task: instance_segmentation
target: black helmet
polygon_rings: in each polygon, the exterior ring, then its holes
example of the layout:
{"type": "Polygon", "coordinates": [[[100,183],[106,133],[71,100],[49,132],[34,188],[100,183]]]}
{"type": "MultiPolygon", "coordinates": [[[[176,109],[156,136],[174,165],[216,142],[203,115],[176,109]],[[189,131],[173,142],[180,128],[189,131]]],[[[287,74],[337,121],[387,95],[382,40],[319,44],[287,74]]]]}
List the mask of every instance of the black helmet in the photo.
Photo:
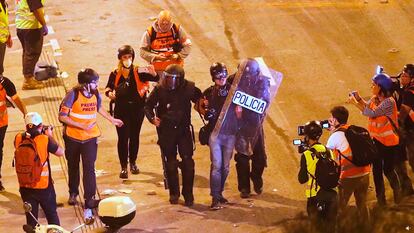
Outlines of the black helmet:
{"type": "Polygon", "coordinates": [[[406,64],[403,69],[404,72],[408,74],[410,78],[413,78],[414,76],[414,65],[412,64],[406,64]]]}
{"type": "Polygon", "coordinates": [[[185,73],[183,67],[179,65],[175,64],[171,64],[166,67],[166,69],[163,74],[163,77],[161,81],[161,87],[162,87],[168,90],[174,90],[182,84],[184,79],[185,73]]]}
{"type": "Polygon", "coordinates": [[[259,75],[260,73],[260,68],[259,64],[256,60],[252,58],[248,58],[247,61],[245,68],[245,72],[249,74],[251,76],[255,77],[259,75]]]}
{"type": "Polygon", "coordinates": [[[210,72],[212,79],[213,83],[215,79],[218,79],[227,77],[228,73],[227,69],[225,64],[220,62],[216,62],[212,64],[210,68],[210,72]]]}
{"type": "Polygon", "coordinates": [[[95,81],[99,80],[99,76],[97,72],[90,68],[85,68],[87,69],[82,69],[78,74],[78,83],[81,84],[88,84],[94,81],[95,81]]]}
{"type": "Polygon", "coordinates": [[[309,121],[311,122],[306,123],[304,127],[304,135],[305,135],[310,139],[314,140],[318,140],[322,134],[322,127],[318,121],[309,121]]]}
{"type": "Polygon", "coordinates": [[[135,55],[134,48],[133,50],[132,46],[128,45],[125,45],[123,46],[118,49],[118,54],[117,56],[120,61],[123,55],[130,54],[132,55],[132,61],[134,61],[135,55]]]}

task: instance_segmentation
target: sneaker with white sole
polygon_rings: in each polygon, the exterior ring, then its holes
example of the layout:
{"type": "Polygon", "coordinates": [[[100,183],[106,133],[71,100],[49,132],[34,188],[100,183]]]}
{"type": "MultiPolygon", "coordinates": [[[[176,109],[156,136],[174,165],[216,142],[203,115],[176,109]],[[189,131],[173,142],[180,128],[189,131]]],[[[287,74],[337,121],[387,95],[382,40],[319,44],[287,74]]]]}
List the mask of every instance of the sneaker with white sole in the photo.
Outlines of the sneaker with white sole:
{"type": "Polygon", "coordinates": [[[86,225],[91,225],[94,221],[94,217],[92,209],[86,208],[88,209],[84,209],[84,221],[86,225]]]}

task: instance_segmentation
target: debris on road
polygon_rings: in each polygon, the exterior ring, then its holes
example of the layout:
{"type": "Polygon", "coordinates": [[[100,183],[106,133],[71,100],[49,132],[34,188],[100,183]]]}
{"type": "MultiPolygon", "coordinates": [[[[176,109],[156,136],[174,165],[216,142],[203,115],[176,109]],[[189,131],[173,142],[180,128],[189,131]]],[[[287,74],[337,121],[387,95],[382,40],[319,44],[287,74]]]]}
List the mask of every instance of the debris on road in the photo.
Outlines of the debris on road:
{"type": "Polygon", "coordinates": [[[117,193],[117,191],[112,189],[106,189],[102,191],[101,194],[101,195],[105,195],[109,196],[113,195],[117,193]]]}
{"type": "Polygon", "coordinates": [[[132,193],[132,190],[128,189],[119,189],[118,191],[122,193],[128,194],[132,193]]]}
{"type": "Polygon", "coordinates": [[[396,53],[400,51],[396,48],[392,48],[387,51],[390,53],[396,53]]]}
{"type": "Polygon", "coordinates": [[[155,190],[148,190],[146,194],[149,195],[156,195],[157,194],[155,190]]]}

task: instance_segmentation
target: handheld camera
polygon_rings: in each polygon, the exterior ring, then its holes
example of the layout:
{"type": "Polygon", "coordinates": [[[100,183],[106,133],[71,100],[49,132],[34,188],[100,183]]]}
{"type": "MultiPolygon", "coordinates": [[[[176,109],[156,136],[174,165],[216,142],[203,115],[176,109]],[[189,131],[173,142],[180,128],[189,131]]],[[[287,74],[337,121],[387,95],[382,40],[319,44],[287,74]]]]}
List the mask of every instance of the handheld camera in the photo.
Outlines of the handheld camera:
{"type": "Polygon", "coordinates": [[[293,145],[298,146],[298,153],[302,154],[305,151],[309,149],[309,147],[306,142],[300,139],[294,139],[293,141],[293,145]]]}

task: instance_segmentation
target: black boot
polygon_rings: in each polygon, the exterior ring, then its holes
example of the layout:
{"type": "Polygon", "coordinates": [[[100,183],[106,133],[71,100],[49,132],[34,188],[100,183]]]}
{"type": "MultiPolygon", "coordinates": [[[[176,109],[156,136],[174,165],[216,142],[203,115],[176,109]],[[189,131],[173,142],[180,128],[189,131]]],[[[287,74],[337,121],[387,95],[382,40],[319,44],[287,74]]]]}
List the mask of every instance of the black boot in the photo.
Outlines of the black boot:
{"type": "Polygon", "coordinates": [[[119,176],[121,179],[128,179],[128,172],[126,167],[124,168],[122,168],[119,176]]]}

